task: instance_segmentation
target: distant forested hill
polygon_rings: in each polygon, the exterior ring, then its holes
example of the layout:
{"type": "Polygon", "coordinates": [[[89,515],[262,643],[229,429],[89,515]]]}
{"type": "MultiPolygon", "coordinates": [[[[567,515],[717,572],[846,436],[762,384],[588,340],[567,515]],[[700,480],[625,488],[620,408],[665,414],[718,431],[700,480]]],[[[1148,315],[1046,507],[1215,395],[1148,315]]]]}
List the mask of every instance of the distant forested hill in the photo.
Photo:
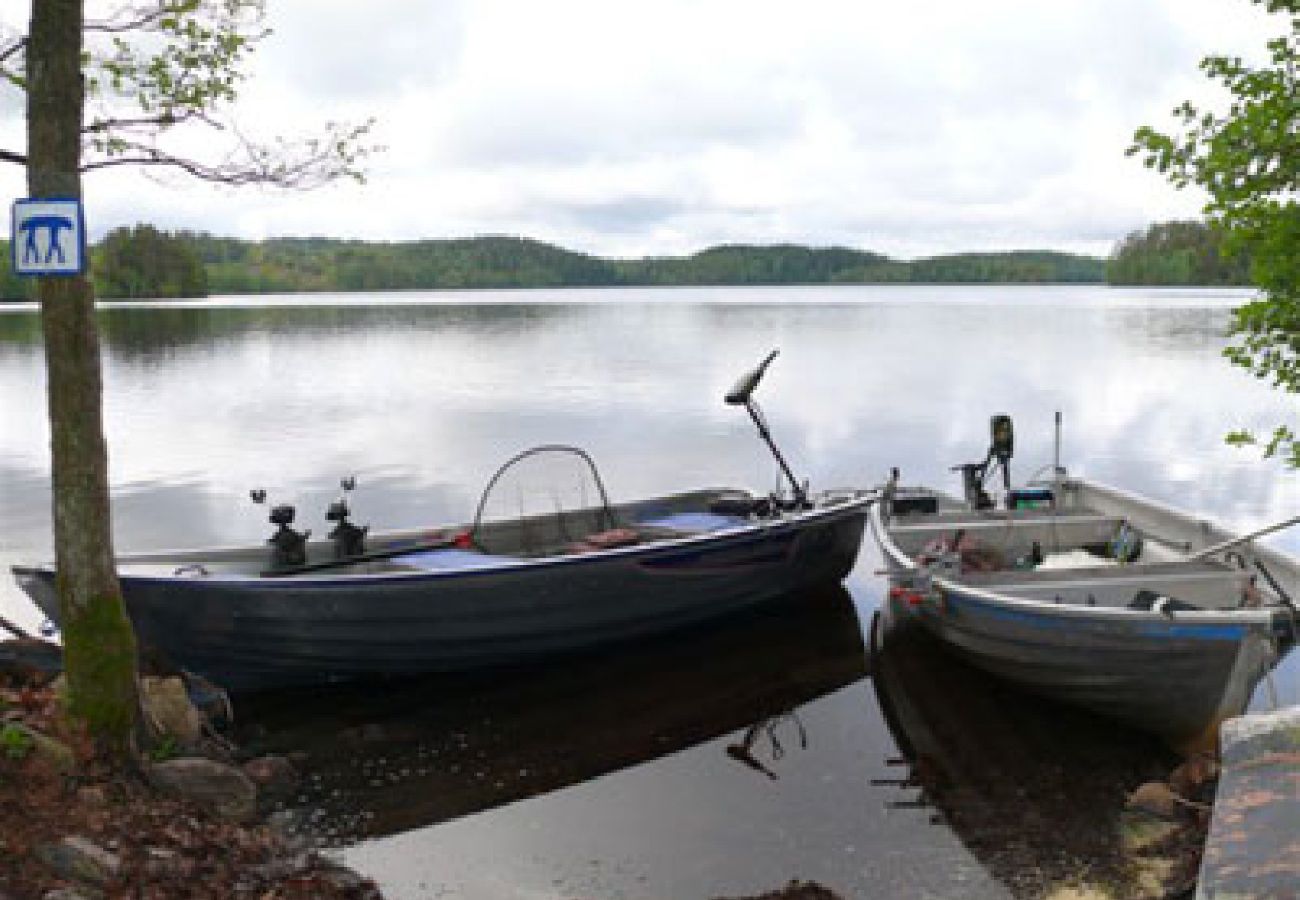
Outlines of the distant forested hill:
{"type": "Polygon", "coordinates": [[[1248,285],[1250,262],[1244,254],[1232,255],[1225,254],[1222,233],[1200,221],[1173,221],[1154,224],[1143,231],[1132,232],[1117,245],[1107,263],[1106,274],[1108,283],[1124,285],[1248,285]]]}
{"type": "MultiPolygon", "coordinates": [[[[850,284],[861,283],[930,283],[1103,282],[1105,260],[1048,251],[950,255],[912,261],[894,260],[879,254],[841,247],[817,248],[789,244],[716,246],[688,256],[635,259],[609,259],[574,252],[531,239],[499,236],[386,243],[317,238],[281,238],[255,242],[191,232],[166,233],[139,226],[115,230],[95,252],[95,275],[99,297],[141,296],[142,285],[169,285],[168,294],[193,293],[204,280],[211,294],[248,294],[282,292],[347,292],[380,290],[616,286],[850,284]],[[190,255],[202,265],[202,277],[178,275],[190,255]],[[127,237],[145,249],[128,253],[127,237]]],[[[27,295],[21,281],[6,282],[7,266],[0,270],[0,297],[19,300],[27,295]]]]}
{"type": "Polygon", "coordinates": [[[636,259],[609,259],[573,252],[532,239],[496,236],[467,239],[382,243],[323,239],[275,239],[257,243],[199,234],[188,236],[206,267],[212,293],[545,287],[713,285],[770,285],[903,282],[1102,282],[1105,263],[1100,259],[1045,252],[949,256],[908,262],[896,261],[879,254],[844,248],[813,248],[795,245],[729,245],[714,247],[689,256],[636,259]]]}

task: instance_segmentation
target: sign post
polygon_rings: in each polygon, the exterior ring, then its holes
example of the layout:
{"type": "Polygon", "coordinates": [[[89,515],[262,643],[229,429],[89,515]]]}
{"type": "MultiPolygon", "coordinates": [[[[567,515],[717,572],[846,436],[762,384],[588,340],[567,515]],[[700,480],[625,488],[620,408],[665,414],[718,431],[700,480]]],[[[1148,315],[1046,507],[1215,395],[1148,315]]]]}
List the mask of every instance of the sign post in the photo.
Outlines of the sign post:
{"type": "Polygon", "coordinates": [[[11,233],[12,271],[21,276],[74,276],[85,273],[87,260],[84,215],[80,199],[66,198],[34,198],[14,200],[11,218],[11,233]]]}

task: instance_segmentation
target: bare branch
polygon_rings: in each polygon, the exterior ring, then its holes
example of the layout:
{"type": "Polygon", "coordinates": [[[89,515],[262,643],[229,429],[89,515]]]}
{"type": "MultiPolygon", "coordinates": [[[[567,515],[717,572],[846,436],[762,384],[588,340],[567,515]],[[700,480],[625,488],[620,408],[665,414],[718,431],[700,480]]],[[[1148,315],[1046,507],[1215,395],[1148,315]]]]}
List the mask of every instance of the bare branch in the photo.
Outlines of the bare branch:
{"type": "MultiPolygon", "coordinates": [[[[155,30],[166,27],[163,18],[178,17],[193,12],[203,4],[189,3],[179,0],[149,0],[145,2],[121,6],[105,18],[85,21],[83,31],[105,34],[121,34],[130,32],[155,30]]],[[[225,7],[224,15],[231,17],[242,15],[260,18],[264,15],[264,0],[225,0],[220,5],[225,7]]]]}
{"type": "Polygon", "coordinates": [[[112,155],[82,164],[81,171],[86,172],[126,165],[177,169],[200,180],[231,186],[258,185],[298,190],[309,190],[343,178],[362,180],[359,164],[364,158],[384,148],[360,144],[373,126],[373,120],[359,125],[328,125],[324,136],[296,142],[277,140],[273,146],[264,146],[239,135],[240,145],[219,162],[209,163],[175,155],[152,143],[120,140],[112,155]]]}
{"type": "Polygon", "coordinates": [[[134,18],[123,18],[93,21],[87,20],[83,26],[83,31],[111,34],[123,33],[138,30],[155,23],[170,11],[166,4],[160,4],[156,9],[138,12],[134,18]]]}

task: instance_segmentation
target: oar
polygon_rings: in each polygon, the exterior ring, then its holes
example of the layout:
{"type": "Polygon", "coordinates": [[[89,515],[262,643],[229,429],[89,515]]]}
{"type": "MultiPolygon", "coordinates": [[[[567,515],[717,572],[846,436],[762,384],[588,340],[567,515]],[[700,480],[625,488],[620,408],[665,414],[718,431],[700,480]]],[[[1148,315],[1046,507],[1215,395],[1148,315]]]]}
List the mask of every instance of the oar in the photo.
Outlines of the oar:
{"type": "Polygon", "coordinates": [[[1198,560],[1262,536],[1285,529],[1300,523],[1300,516],[1296,516],[1287,520],[1267,526],[1245,535],[1232,538],[1201,550],[1191,556],[1189,560],[1198,560]]]}
{"type": "Polygon", "coordinates": [[[458,538],[454,537],[435,541],[408,544],[400,547],[391,547],[381,550],[335,559],[296,566],[264,570],[259,575],[267,578],[280,577],[344,567],[359,563],[389,559],[407,554],[456,547],[458,538]]]}

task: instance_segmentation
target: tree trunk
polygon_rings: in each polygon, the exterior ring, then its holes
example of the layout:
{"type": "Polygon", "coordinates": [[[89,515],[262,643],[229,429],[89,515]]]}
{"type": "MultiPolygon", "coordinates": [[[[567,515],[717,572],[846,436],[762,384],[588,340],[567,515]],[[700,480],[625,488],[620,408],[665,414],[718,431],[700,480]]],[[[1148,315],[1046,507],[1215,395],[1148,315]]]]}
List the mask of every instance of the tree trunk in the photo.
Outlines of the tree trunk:
{"type": "MultiPolygon", "coordinates": [[[[92,286],[86,276],[43,276],[38,285],[44,333],[52,458],[54,543],[70,713],[85,724],[101,750],[120,760],[127,752],[138,709],[135,638],[125,610],[114,566],[107,472],[107,456],[102,424],[100,355],[92,286]]],[[[31,197],[81,197],[79,168],[84,95],[80,61],[84,0],[34,0],[27,52],[28,187],[31,197]]]]}

